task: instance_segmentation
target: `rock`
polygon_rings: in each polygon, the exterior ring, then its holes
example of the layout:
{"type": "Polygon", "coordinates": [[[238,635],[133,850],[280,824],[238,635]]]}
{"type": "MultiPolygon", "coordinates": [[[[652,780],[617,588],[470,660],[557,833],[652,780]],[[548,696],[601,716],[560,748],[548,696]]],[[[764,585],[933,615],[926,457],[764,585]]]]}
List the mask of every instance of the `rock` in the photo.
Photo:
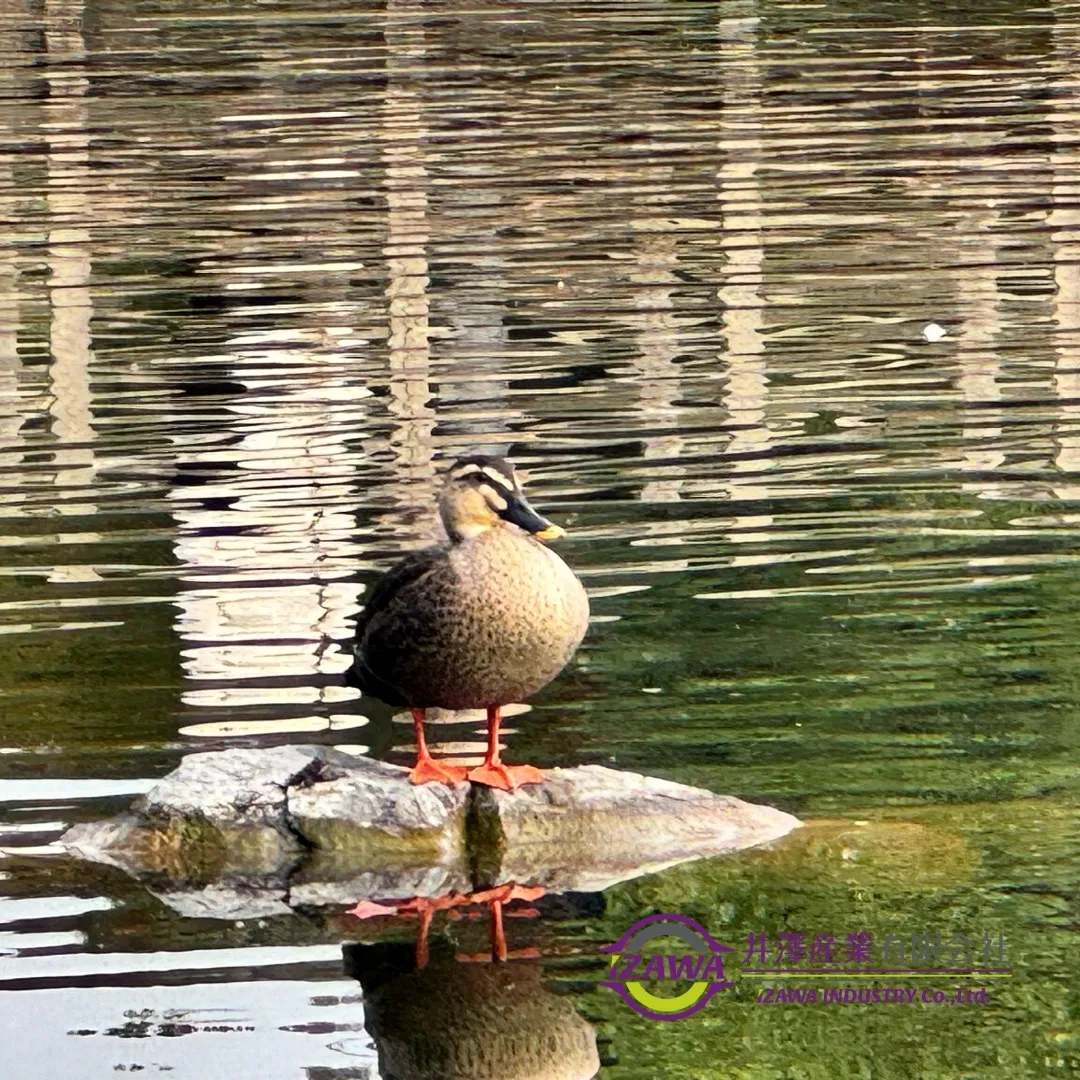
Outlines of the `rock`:
{"type": "Polygon", "coordinates": [[[288,831],[285,821],[286,791],[305,777],[322,775],[322,767],[330,760],[348,761],[345,756],[319,746],[285,746],[266,749],[239,748],[222,751],[188,754],[179,765],[134,805],[149,819],[197,818],[231,828],[268,827],[288,831]]]}
{"type": "Polygon", "coordinates": [[[501,858],[497,867],[490,867],[491,885],[515,881],[543,885],[552,891],[600,891],[620,881],[697,857],[729,853],[775,840],[799,826],[799,819],[779,810],[652,777],[592,765],[548,771],[546,783],[511,792],[477,789],[477,815],[487,822],[486,831],[500,836],[501,858]]]}
{"type": "Polygon", "coordinates": [[[407,781],[408,770],[369,758],[349,756],[346,767],[336,774],[307,784],[291,785],[287,791],[288,811],[293,828],[316,850],[344,851],[377,860],[379,867],[416,865],[418,858],[426,864],[452,861],[464,853],[466,809],[470,786],[464,782],[451,787],[439,784],[413,785],[407,781]]]}
{"type": "Polygon", "coordinates": [[[70,852],[88,860],[116,866],[137,877],[158,877],[181,883],[204,884],[238,876],[259,878],[262,887],[282,887],[292,869],[303,856],[305,849],[299,841],[273,828],[216,826],[198,817],[174,816],[157,820],[148,819],[137,813],[128,813],[107,821],[75,825],[60,838],[70,852]]]}
{"type": "Polygon", "coordinates": [[[224,874],[239,872],[283,879],[307,847],[289,825],[286,794],[288,786],[349,758],[316,745],[265,749],[237,749],[186,755],[174,771],[132,804],[130,812],[113,821],[75,826],[60,839],[71,851],[93,860],[182,881],[212,881],[224,874]]]}
{"type": "Polygon", "coordinates": [[[134,814],[128,813],[107,820],[82,823],[73,826],[62,835],[61,842],[70,853],[84,859],[118,867],[134,874],[143,869],[151,869],[154,854],[151,834],[134,814]]]}
{"type": "Polygon", "coordinates": [[[60,840],[82,858],[116,865],[149,882],[176,910],[237,919],[257,911],[273,915],[297,907],[460,894],[506,883],[542,886],[550,892],[599,891],[612,884],[694,858],[731,852],[771,841],[799,826],[797,819],[781,811],[654,778],[593,766],[550,770],[544,784],[505,793],[478,786],[411,785],[403,768],[318,746],[295,746],[193,753],[125,813],[111,820],[74,826],[60,840]]]}

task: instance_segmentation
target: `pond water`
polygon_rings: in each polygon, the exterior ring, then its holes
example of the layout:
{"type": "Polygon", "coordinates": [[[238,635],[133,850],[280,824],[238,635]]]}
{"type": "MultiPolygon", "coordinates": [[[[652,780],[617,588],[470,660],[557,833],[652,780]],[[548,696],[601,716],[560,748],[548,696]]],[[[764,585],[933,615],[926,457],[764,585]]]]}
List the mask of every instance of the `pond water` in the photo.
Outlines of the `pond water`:
{"type": "MultiPolygon", "coordinates": [[[[314,741],[404,762],[410,730],[344,683],[351,624],[378,572],[432,535],[432,500],[445,459],[466,451],[508,454],[529,473],[532,501],[570,531],[559,547],[593,594],[594,624],[573,666],[511,722],[510,760],[624,767],[782,807],[809,824],[768,850],[683,865],[508,925],[511,948],[540,951],[522,966],[596,1026],[605,1078],[1046,1077],[1080,1069],[1077,613],[1080,609],[1080,5],[1008,2],[534,2],[214,3],[205,0],[0,0],[0,1063],[17,1080],[156,1074],[325,1080],[379,1076],[347,950],[362,928],[337,911],[236,919],[191,917],[120,871],[68,860],[55,843],[68,824],[110,816],[192,750],[314,741]],[[761,984],[745,977],[693,1019],[663,1025],[638,1016],[604,987],[601,947],[653,911],[688,914],[744,954],[749,934],[965,935],[1002,946],[985,1005],[755,1005],[761,984]]],[[[432,728],[445,750],[476,750],[478,723],[432,728]]],[[[469,952],[481,926],[436,923],[469,952]]]]}

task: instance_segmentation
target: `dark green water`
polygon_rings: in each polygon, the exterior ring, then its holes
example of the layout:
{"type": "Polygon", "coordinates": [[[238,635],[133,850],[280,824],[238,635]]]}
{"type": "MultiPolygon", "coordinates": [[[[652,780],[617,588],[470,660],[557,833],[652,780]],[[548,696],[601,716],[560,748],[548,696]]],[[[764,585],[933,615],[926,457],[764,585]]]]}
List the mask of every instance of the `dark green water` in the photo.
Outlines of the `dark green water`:
{"type": "MultiPolygon", "coordinates": [[[[408,730],[343,684],[351,622],[377,572],[429,538],[440,463],[466,450],[508,454],[531,474],[531,499],[571,532],[559,551],[584,576],[597,618],[574,665],[512,724],[511,760],[612,764],[783,807],[810,823],[770,849],[680,867],[613,887],[589,908],[508,924],[512,947],[540,949],[545,977],[599,1029],[604,1078],[1015,1078],[1065,1075],[1080,1068],[1078,613],[1080,609],[1080,6],[1066,3],[452,3],[388,0],[384,5],[0,0],[0,946],[0,1064],[16,1080],[149,1074],[339,1080],[377,1075],[356,981],[343,968],[340,944],[359,935],[355,923],[326,911],[233,920],[187,917],[117,870],[73,863],[54,843],[67,824],[112,815],[191,750],[314,740],[404,761],[408,730]],[[755,1005],[761,982],[739,975],[749,933],[1001,936],[1012,977],[988,981],[986,1005],[755,1005]],[[736,985],[692,1019],[664,1025],[640,1018],[603,988],[600,948],[656,910],[688,914],[735,948],[736,985]]],[[[479,748],[479,727],[472,723],[432,731],[460,751],[479,748]]],[[[471,952],[478,927],[436,923],[471,952]]]]}

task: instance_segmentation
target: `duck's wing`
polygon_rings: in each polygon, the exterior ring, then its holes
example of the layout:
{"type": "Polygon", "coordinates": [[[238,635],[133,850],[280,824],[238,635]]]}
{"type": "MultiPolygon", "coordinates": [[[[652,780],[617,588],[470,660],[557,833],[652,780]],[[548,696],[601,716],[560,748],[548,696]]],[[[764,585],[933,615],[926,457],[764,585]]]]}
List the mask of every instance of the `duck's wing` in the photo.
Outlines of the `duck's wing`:
{"type": "Polygon", "coordinates": [[[365,661],[363,645],[367,630],[373,619],[390,607],[401,592],[436,570],[445,560],[445,548],[434,547],[412,553],[390,568],[375,584],[365,598],[366,602],[356,624],[354,663],[346,676],[349,683],[391,705],[400,705],[406,703],[397,690],[381,680],[365,661]]]}
{"type": "Polygon", "coordinates": [[[445,556],[445,549],[438,547],[432,547],[408,555],[388,570],[375,584],[365,597],[365,603],[356,625],[356,641],[359,646],[372,619],[388,607],[403,589],[415,582],[435,568],[445,556]]]}

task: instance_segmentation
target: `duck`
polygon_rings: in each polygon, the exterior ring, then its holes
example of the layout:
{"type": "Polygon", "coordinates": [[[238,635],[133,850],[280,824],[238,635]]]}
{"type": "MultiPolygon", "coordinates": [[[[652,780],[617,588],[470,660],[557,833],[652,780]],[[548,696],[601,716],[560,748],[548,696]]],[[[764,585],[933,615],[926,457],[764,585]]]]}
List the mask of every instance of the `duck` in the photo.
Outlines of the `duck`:
{"type": "Polygon", "coordinates": [[[529,765],[507,765],[500,757],[501,708],[530,697],[557,677],[571,659],[585,635],[589,617],[588,597],[578,576],[547,544],[565,535],[565,530],[539,514],[524,497],[522,477],[507,458],[472,454],[455,460],[447,471],[438,499],[438,510],[447,542],[408,555],[388,570],[370,591],[356,628],[352,680],[363,692],[393,706],[408,706],[413,718],[417,757],[408,779],[414,784],[471,782],[506,791],[543,782],[543,771],[529,765]],[[482,764],[469,770],[435,760],[426,745],[424,725],[428,708],[487,711],[487,749],[482,764]]]}

